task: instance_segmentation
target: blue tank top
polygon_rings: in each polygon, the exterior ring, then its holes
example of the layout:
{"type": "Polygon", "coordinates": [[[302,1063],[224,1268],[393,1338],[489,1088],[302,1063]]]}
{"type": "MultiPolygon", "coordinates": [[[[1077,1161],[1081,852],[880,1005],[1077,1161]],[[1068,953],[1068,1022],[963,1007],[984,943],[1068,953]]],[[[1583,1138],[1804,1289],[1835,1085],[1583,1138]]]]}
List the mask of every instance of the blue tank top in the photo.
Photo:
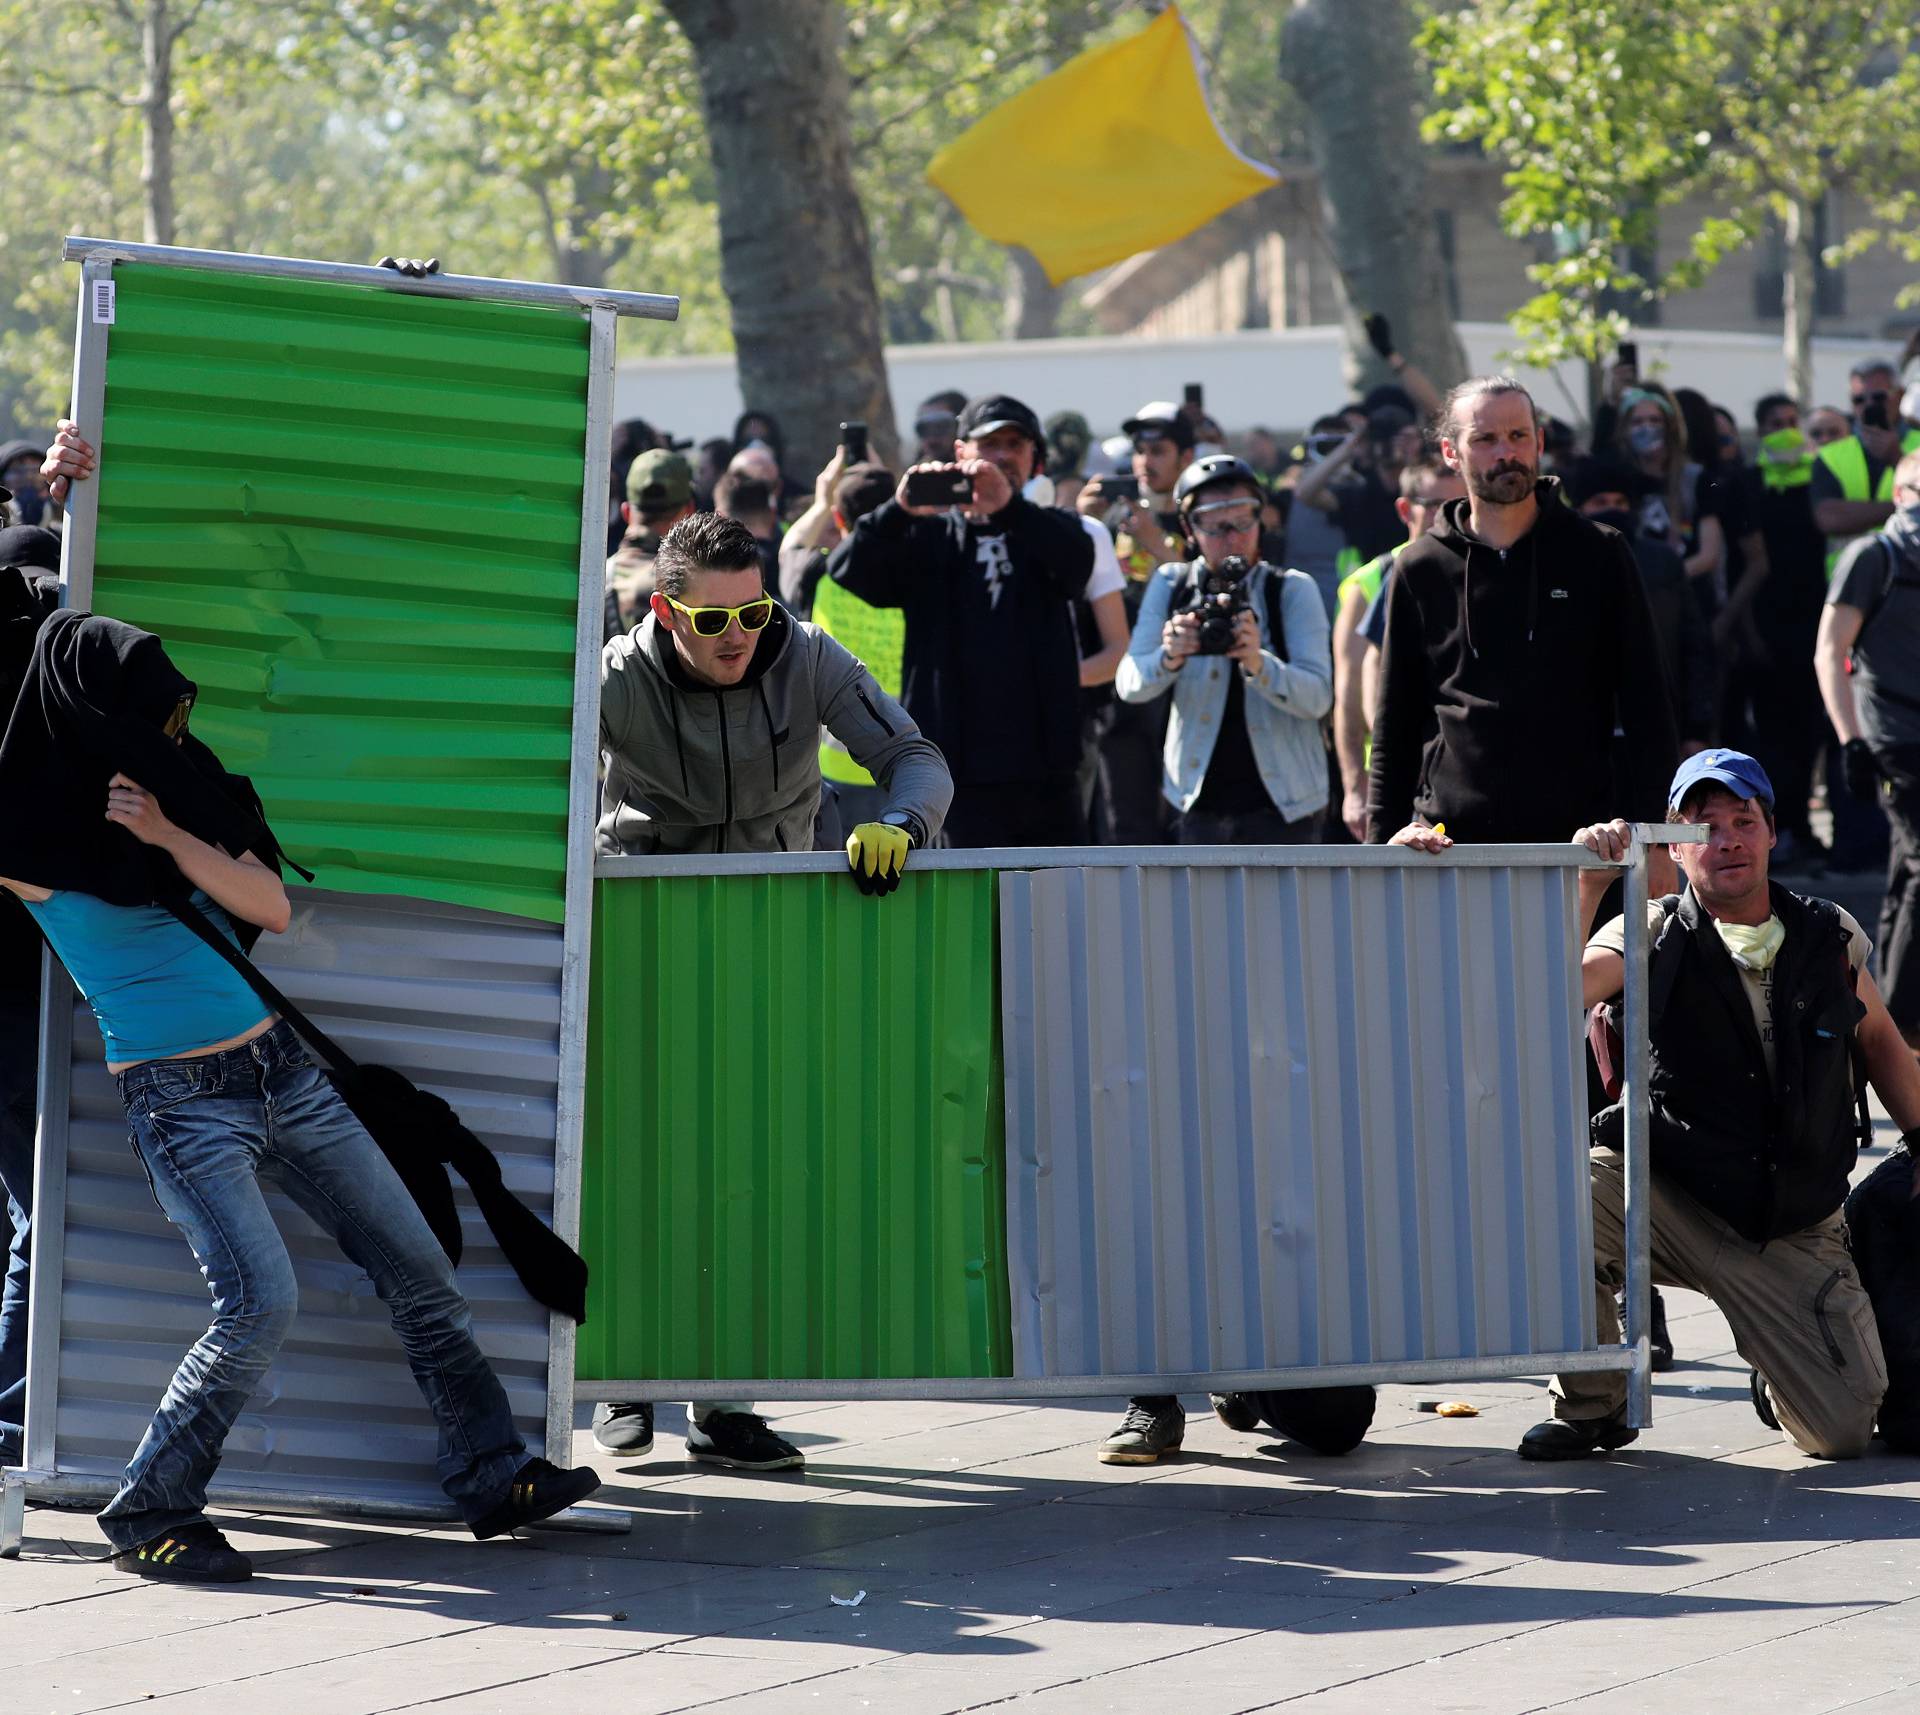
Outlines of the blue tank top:
{"type": "MultiPolygon", "coordinates": [[[[240,976],[163,907],[123,907],[79,891],[56,891],[44,902],[24,902],[96,1016],[110,1065],[184,1056],[244,1034],[270,1014],[240,976]]],[[[198,889],[191,901],[237,948],[238,943],[226,914],[198,889]]]]}

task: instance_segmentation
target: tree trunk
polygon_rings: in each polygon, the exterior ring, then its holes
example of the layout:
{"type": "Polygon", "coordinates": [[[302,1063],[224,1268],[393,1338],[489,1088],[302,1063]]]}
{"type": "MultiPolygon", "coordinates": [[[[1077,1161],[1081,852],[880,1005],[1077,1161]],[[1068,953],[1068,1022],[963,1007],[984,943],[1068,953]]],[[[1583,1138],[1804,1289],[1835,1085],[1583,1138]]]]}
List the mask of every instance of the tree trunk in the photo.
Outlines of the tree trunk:
{"type": "Polygon", "coordinates": [[[1796,197],[1788,201],[1783,220],[1783,343],[1787,388],[1804,413],[1813,407],[1811,342],[1816,300],[1816,271],[1810,241],[1815,228],[1815,208],[1809,203],[1796,197]]]}
{"type": "Polygon", "coordinates": [[[1051,337],[1056,334],[1058,317],[1065,295],[1063,288],[1054,286],[1037,260],[1024,247],[1008,247],[1008,280],[1003,332],[1008,339],[1029,339],[1051,337]]]}
{"type": "Polygon", "coordinates": [[[665,0],[666,8],[692,44],[700,80],[715,177],[721,239],[721,278],[730,306],[741,388],[747,408],[772,412],[781,423],[794,473],[809,477],[830,459],[842,419],[865,420],[876,451],[891,463],[898,454],[867,224],[852,177],[848,85],[841,57],[845,9],[835,0],[665,0]]]}
{"type": "Polygon", "coordinates": [[[1414,25],[1408,0],[1297,0],[1283,30],[1281,70],[1306,108],[1311,151],[1319,176],[1323,219],[1343,285],[1347,380],[1357,391],[1394,377],[1366,342],[1361,320],[1375,310],[1389,317],[1398,350],[1443,389],[1466,376],[1466,359],[1450,315],[1445,273],[1428,197],[1427,159],[1418,129],[1422,95],[1411,51],[1414,25]]]}
{"type": "Polygon", "coordinates": [[[173,178],[172,52],[177,34],[169,16],[168,0],[148,0],[141,21],[143,84],[140,96],[142,123],[142,178],[145,243],[171,245],[175,237],[173,178]]]}

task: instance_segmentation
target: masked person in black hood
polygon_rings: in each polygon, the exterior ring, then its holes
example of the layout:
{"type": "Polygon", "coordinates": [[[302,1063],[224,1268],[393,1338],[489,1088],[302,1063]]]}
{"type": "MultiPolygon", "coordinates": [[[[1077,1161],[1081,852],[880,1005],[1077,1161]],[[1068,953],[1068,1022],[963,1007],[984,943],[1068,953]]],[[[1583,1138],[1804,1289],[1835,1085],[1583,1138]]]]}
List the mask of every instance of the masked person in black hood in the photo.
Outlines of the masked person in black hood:
{"type": "Polygon", "coordinates": [[[1468,497],[1445,504],[1441,523],[1402,553],[1388,591],[1379,706],[1374,725],[1369,786],[1369,839],[1442,850],[1455,836],[1477,842],[1560,842],[1568,829],[1612,815],[1623,805],[1623,791],[1615,786],[1615,731],[1625,761],[1624,811],[1635,819],[1658,820],[1678,754],[1671,700],[1646,598],[1630,549],[1618,533],[1580,517],[1559,500],[1557,481],[1539,478],[1539,421],[1532,400],[1516,381],[1483,377],[1453,389],[1441,425],[1441,456],[1462,473],[1468,497]]]}
{"type": "MultiPolygon", "coordinates": [[[[24,902],[94,1012],[140,1159],[160,1208],[187,1239],[213,1296],[213,1322],[181,1363],[100,1522],[117,1569],[155,1580],[235,1583],[253,1568],[205,1517],[206,1496],[229,1431],[289,1333],[298,1299],[293,1266],[259,1183],[272,1177],[374,1282],[441,1432],[438,1476],[476,1536],[489,1538],[563,1510],[599,1486],[595,1473],[528,1457],[504,1389],[480,1350],[450,1261],[405,1185],[285,1020],[270,1012],[250,985],[166,906],[169,899],[189,903],[237,948],[288,925],[291,907],[275,866],[279,851],[249,782],[228,772],[187,730],[198,689],[169,662],[159,639],[118,622],[65,610],[40,620],[12,691],[0,755],[0,795],[19,810],[0,822],[0,885],[24,902]]],[[[92,451],[76,440],[68,478],[91,468],[92,451]]],[[[18,628],[7,629],[8,663],[18,661],[18,628]]]]}
{"type": "MultiPolygon", "coordinates": [[[[39,933],[20,901],[0,889],[0,1201],[6,1215],[4,1277],[0,1282],[0,1465],[19,1464],[22,1452],[34,1157],[34,1133],[41,949],[39,933]]],[[[38,628],[57,608],[58,540],[49,532],[29,525],[0,530],[0,714],[9,706],[30,660],[38,628]]]]}

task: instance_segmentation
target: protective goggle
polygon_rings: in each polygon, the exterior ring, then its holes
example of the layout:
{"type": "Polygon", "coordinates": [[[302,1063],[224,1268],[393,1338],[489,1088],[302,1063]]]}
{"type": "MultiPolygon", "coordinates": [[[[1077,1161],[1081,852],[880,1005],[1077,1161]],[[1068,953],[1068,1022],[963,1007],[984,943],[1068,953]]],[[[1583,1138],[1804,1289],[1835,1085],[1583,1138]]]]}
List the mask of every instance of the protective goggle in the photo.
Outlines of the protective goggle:
{"type": "Polygon", "coordinates": [[[1193,526],[1201,536],[1216,539],[1228,537],[1256,529],[1259,522],[1259,509],[1244,502],[1227,502],[1194,509],[1193,526]],[[1217,512],[1222,515],[1209,518],[1203,515],[1209,512],[1217,512]]]}
{"type": "Polygon", "coordinates": [[[748,633],[758,633],[770,623],[774,606],[770,598],[764,596],[751,602],[734,607],[712,606],[690,607],[670,597],[665,598],[673,609],[686,617],[694,633],[702,638],[716,638],[725,633],[730,625],[737,622],[741,630],[748,633]]]}

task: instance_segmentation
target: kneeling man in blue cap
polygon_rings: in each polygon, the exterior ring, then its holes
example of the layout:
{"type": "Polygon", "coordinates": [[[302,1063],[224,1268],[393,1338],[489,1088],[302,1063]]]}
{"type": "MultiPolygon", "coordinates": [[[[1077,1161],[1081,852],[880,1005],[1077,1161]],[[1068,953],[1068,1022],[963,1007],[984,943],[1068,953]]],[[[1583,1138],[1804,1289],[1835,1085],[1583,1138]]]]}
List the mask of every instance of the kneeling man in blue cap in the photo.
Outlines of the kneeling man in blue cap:
{"type": "MultiPolygon", "coordinates": [[[[1669,817],[1709,828],[1707,843],[1673,846],[1684,890],[1651,903],[1644,930],[1650,950],[1651,1262],[1653,1281],[1705,1293],[1721,1310],[1752,1373],[1752,1400],[1761,1419],[1810,1456],[1846,1459],[1866,1450],[1888,1380],[1873,1310],[1851,1259],[1842,1209],[1859,1146],[1870,1139],[1864,1087],[1869,1080],[1909,1143],[1920,1124],[1920,1072],[1865,965],[1871,944],[1851,915],[1829,901],[1796,895],[1768,878],[1775,837],[1774,790],[1759,763],[1743,753],[1717,748],[1683,761],[1669,789],[1669,817]]],[[[1552,1419],[1528,1430],[1518,1450],[1528,1459],[1566,1460],[1620,1448],[1636,1437],[1625,1421],[1626,1376],[1612,1372],[1557,1376],[1552,1419]]],[[[1595,1116],[1591,1174],[1599,1338],[1618,1338],[1614,1293],[1623,1280],[1623,1109],[1618,1102],[1595,1116]]],[[[1621,993],[1628,925],[1617,917],[1594,933],[1582,958],[1584,1001],[1590,1007],[1621,993]]],[[[1611,859],[1623,856],[1630,830],[1618,821],[1582,829],[1574,840],[1611,859]]],[[[1582,872],[1582,905],[1589,922],[1609,876],[1582,872]]]]}

